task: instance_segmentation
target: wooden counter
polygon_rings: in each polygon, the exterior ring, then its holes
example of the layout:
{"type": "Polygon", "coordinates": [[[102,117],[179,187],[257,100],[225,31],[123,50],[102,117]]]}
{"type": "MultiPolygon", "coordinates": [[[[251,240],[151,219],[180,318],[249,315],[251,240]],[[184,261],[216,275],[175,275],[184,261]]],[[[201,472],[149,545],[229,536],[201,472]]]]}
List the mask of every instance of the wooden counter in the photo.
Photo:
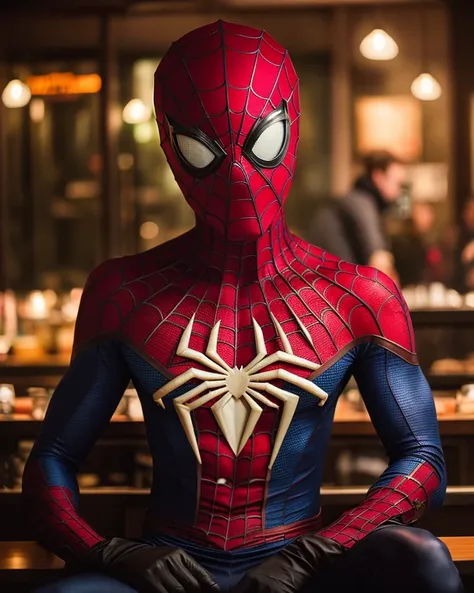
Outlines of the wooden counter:
{"type": "Polygon", "coordinates": [[[70,362],[70,355],[44,355],[40,358],[36,358],[32,359],[12,356],[8,356],[5,360],[0,360],[0,376],[14,377],[47,376],[62,376],[66,371],[70,362]]]}
{"type": "MultiPolygon", "coordinates": [[[[347,437],[356,436],[376,436],[376,432],[368,415],[364,412],[348,411],[344,410],[342,406],[338,406],[332,432],[333,436],[347,437]]],[[[0,441],[14,439],[28,440],[36,438],[42,423],[22,414],[16,414],[10,417],[0,416],[0,441]]],[[[115,417],[104,427],[103,438],[108,439],[118,438],[123,439],[146,438],[145,423],[141,421],[133,421],[124,416],[115,417]]],[[[438,417],[441,436],[463,436],[470,437],[474,436],[474,415],[451,414],[438,417]]]]}
{"type": "MultiPolygon", "coordinates": [[[[332,432],[333,436],[372,436],[376,434],[368,413],[364,411],[357,411],[344,400],[340,400],[336,409],[335,419],[332,432]]],[[[442,414],[438,415],[441,436],[474,436],[474,414],[465,414],[454,413],[450,414],[442,414]]]]}
{"type": "MultiPolygon", "coordinates": [[[[342,398],[337,405],[333,428],[332,435],[345,437],[358,436],[375,436],[376,434],[368,413],[364,411],[357,411],[342,398]]],[[[19,439],[26,440],[35,438],[42,423],[25,414],[15,414],[11,416],[0,416],[0,439],[19,439]]],[[[474,414],[464,414],[454,413],[438,415],[441,436],[464,436],[469,437],[474,436],[474,414]]],[[[143,421],[133,421],[124,416],[114,416],[104,429],[103,438],[146,438],[145,427],[143,421]]]]}
{"type": "MultiPolygon", "coordinates": [[[[0,451],[1,449],[1,442],[7,440],[31,440],[35,439],[39,432],[42,423],[26,415],[20,414],[15,414],[10,417],[0,416],[0,451]]],[[[104,427],[103,436],[104,439],[135,439],[146,438],[145,424],[141,421],[132,421],[124,416],[116,416],[104,427]]]]}

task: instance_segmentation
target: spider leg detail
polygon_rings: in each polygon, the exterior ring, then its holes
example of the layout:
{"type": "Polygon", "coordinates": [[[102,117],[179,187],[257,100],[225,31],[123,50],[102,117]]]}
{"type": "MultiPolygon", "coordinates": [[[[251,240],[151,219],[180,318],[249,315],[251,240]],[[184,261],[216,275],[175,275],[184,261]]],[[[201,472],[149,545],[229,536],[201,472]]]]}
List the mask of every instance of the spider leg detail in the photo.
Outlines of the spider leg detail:
{"type": "Polygon", "coordinates": [[[253,317],[252,321],[254,330],[256,354],[252,361],[244,368],[230,367],[217,352],[220,324],[219,320],[211,330],[205,354],[189,348],[189,344],[194,320],[194,315],[184,331],[177,348],[177,355],[197,362],[211,370],[191,368],[174,378],[155,392],[154,400],[164,408],[163,398],[195,378],[203,382],[193,387],[186,393],[174,398],[174,406],[189,442],[198,462],[202,464],[197,438],[192,419],[191,412],[215,399],[220,398],[210,408],[229,446],[235,455],[239,455],[252,435],[263,411],[261,404],[274,409],[280,408],[261,392],[274,396],[284,404],[275,438],[274,446],[270,461],[269,470],[273,465],[292,420],[299,401],[298,395],[272,385],[271,381],[283,381],[295,386],[318,398],[318,405],[322,406],[329,395],[312,382],[284,369],[260,370],[279,362],[311,370],[317,369],[320,365],[294,355],[287,337],[277,319],[273,320],[284,351],[280,350],[269,355],[267,349],[262,329],[253,317]]]}
{"type": "MultiPolygon", "coordinates": [[[[199,464],[202,464],[202,461],[191,415],[192,410],[215,398],[220,396],[226,392],[228,388],[224,387],[218,389],[214,389],[192,404],[186,404],[186,400],[190,399],[188,394],[181,396],[174,401],[176,411],[192,449],[199,464]]],[[[225,395],[222,399],[225,399],[225,395]]]]}
{"type": "MultiPolygon", "coordinates": [[[[221,373],[223,370],[227,370],[228,365],[225,362],[223,367],[219,364],[207,356],[207,351],[215,344],[211,344],[211,338],[214,338],[212,331],[206,354],[200,352],[196,350],[189,348],[189,344],[192,333],[192,330],[195,318],[195,313],[191,318],[187,326],[182,335],[176,351],[176,354],[181,357],[198,362],[204,366],[221,373]]],[[[217,336],[215,339],[217,344],[217,336]]],[[[218,356],[216,350],[215,354],[218,356]]],[[[219,321],[216,325],[220,324],[219,321]]]]}
{"type": "Polygon", "coordinates": [[[217,351],[218,337],[221,321],[219,320],[214,326],[211,331],[208,344],[206,351],[207,357],[214,361],[224,369],[229,372],[231,371],[231,367],[224,361],[217,351]]]}
{"type": "MultiPolygon", "coordinates": [[[[292,420],[296,410],[300,398],[295,394],[283,390],[268,383],[263,383],[258,385],[258,389],[272,395],[284,403],[279,424],[273,445],[273,449],[268,467],[271,470],[275,461],[292,420]]],[[[255,398],[255,392],[250,383],[248,391],[255,398]]]]}
{"type": "Polygon", "coordinates": [[[247,372],[252,376],[257,371],[266,367],[274,364],[277,362],[283,362],[311,370],[315,370],[319,368],[319,364],[307,360],[292,354],[281,351],[278,351],[268,356],[253,366],[249,368],[247,372]]]}
{"type": "Polygon", "coordinates": [[[159,404],[164,409],[165,407],[162,399],[167,395],[191,380],[196,379],[203,381],[203,383],[197,387],[199,387],[199,391],[192,390],[194,393],[193,397],[209,387],[208,382],[213,382],[213,386],[217,386],[215,381],[225,381],[225,377],[222,373],[218,374],[198,369],[192,368],[184,373],[175,377],[156,391],[153,396],[155,402],[159,404]]]}
{"type": "Polygon", "coordinates": [[[319,406],[323,406],[328,397],[328,394],[312,382],[287,371],[283,369],[276,369],[274,370],[259,373],[250,376],[250,386],[257,389],[261,389],[260,382],[265,382],[273,380],[282,380],[302,389],[319,399],[319,406]]]}

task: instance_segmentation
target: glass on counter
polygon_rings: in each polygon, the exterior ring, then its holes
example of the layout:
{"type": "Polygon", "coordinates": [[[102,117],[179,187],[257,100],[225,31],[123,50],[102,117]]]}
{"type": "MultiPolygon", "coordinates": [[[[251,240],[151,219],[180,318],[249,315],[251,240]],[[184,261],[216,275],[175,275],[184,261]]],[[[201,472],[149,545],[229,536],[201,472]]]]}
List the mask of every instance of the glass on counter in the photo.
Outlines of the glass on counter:
{"type": "Polygon", "coordinates": [[[41,360],[45,353],[45,351],[38,336],[33,334],[17,336],[13,342],[13,346],[15,357],[18,361],[29,362],[41,360]]]}
{"type": "Polygon", "coordinates": [[[466,384],[461,387],[458,392],[456,396],[457,410],[460,413],[470,414],[474,414],[474,384],[466,384]]]}
{"type": "Polygon", "coordinates": [[[402,289],[402,293],[410,310],[425,309],[456,309],[464,307],[472,307],[472,304],[467,297],[459,294],[456,290],[448,288],[441,283],[437,282],[426,285],[407,286],[402,289]]]}
{"type": "Polygon", "coordinates": [[[49,312],[48,300],[43,291],[35,290],[28,293],[25,298],[22,308],[22,316],[27,319],[34,320],[44,320],[48,318],[49,312]]]}
{"type": "Polygon", "coordinates": [[[44,419],[52,394],[51,390],[45,388],[37,387],[33,387],[28,389],[28,394],[31,398],[32,404],[32,410],[31,414],[33,419],[41,421],[44,419]]]}
{"type": "Polygon", "coordinates": [[[26,462],[31,452],[33,445],[33,441],[19,441],[17,452],[9,456],[9,477],[12,488],[17,488],[21,489],[22,483],[22,478],[26,462]]]}
{"type": "Polygon", "coordinates": [[[47,291],[34,290],[27,293],[19,302],[18,306],[19,328],[19,335],[13,344],[15,356],[23,360],[33,361],[38,360],[48,351],[50,344],[50,330],[49,321],[52,308],[57,297],[53,291],[47,291]]]}
{"type": "Polygon", "coordinates": [[[7,415],[12,414],[14,410],[15,396],[15,390],[13,384],[0,384],[0,414],[7,415]]]}

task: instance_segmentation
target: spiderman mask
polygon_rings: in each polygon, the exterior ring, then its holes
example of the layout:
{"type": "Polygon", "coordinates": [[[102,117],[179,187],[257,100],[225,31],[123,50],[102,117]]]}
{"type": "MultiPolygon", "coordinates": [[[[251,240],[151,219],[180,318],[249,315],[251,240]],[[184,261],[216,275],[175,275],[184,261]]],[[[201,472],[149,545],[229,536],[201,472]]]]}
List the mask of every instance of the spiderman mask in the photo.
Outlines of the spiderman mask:
{"type": "Polygon", "coordinates": [[[289,191],[293,175],[298,141],[299,111],[298,79],[288,53],[265,32],[244,26],[219,21],[193,31],[174,43],[161,61],[155,76],[155,107],[162,147],[179,187],[195,213],[199,224],[232,242],[257,241],[283,214],[283,205],[289,191]]]}

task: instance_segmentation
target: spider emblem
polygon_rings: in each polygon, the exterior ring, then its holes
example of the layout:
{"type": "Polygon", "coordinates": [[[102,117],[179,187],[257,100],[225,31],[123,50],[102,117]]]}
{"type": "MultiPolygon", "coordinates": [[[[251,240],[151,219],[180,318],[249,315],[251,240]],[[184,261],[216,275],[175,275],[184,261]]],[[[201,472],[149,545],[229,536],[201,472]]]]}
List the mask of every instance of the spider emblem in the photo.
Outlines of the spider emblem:
{"type": "Polygon", "coordinates": [[[299,399],[297,395],[273,385],[269,381],[282,380],[302,389],[318,398],[321,407],[329,395],[312,382],[283,369],[277,369],[261,372],[264,368],[279,362],[283,362],[310,370],[316,369],[321,366],[293,354],[289,341],[278,321],[271,316],[285,350],[268,355],[262,330],[258,323],[252,318],[256,348],[256,357],[245,367],[230,367],[217,352],[217,345],[220,325],[220,321],[215,324],[211,331],[207,348],[205,354],[188,347],[194,322],[194,315],[183,333],[177,348],[177,355],[195,361],[211,370],[204,370],[192,368],[172,379],[154,393],[154,400],[164,408],[163,398],[189,381],[197,379],[203,382],[188,392],[174,399],[174,405],[188,440],[199,463],[202,462],[190,412],[213,400],[218,400],[210,407],[224,436],[235,455],[239,455],[254,430],[263,410],[259,403],[278,410],[278,405],[264,395],[269,394],[283,403],[279,425],[276,433],[269,465],[271,469],[293,418],[299,399]]]}

